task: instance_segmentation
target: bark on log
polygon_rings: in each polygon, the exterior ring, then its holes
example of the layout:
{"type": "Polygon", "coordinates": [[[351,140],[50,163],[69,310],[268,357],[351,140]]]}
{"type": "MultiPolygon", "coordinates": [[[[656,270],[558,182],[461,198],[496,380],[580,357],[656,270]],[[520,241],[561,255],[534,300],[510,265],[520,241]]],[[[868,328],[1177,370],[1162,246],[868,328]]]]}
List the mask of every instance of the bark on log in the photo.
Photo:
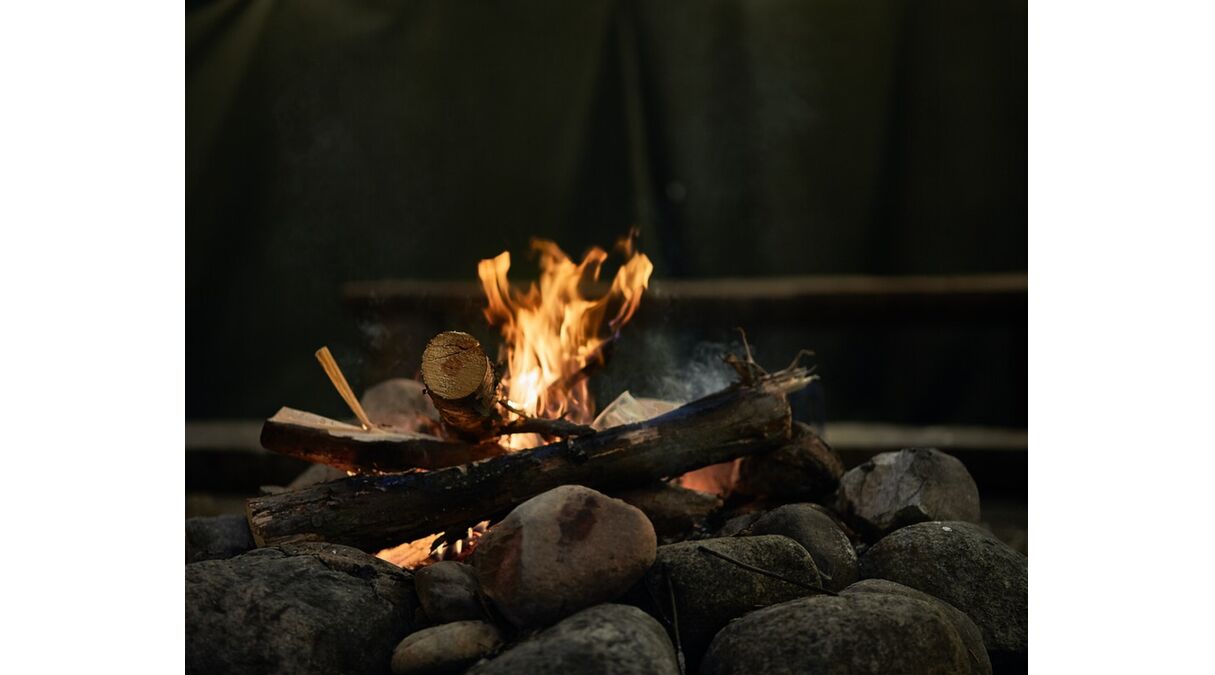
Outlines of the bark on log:
{"type": "Polygon", "coordinates": [[[468,439],[478,440],[492,436],[499,417],[496,408],[498,381],[491,363],[474,337],[464,332],[448,331],[437,335],[427,344],[422,357],[421,371],[428,393],[444,422],[455,434],[468,439]]]}
{"type": "Polygon", "coordinates": [[[379,429],[365,430],[360,427],[309,413],[284,407],[264,423],[260,439],[262,446],[271,451],[348,471],[363,473],[400,472],[418,468],[437,469],[458,465],[501,454],[504,450],[496,443],[470,444],[447,441],[423,434],[391,432],[379,429]]]}
{"type": "Polygon", "coordinates": [[[376,550],[471,523],[505,511],[542,492],[564,484],[577,484],[600,488],[627,487],[678,475],[699,467],[779,447],[790,438],[791,416],[786,394],[802,389],[814,378],[797,367],[762,378],[752,386],[736,386],[691,403],[653,419],[457,467],[405,475],[350,478],[292,492],[247,500],[246,513],[258,546],[297,541],[323,541],[376,550]]]}

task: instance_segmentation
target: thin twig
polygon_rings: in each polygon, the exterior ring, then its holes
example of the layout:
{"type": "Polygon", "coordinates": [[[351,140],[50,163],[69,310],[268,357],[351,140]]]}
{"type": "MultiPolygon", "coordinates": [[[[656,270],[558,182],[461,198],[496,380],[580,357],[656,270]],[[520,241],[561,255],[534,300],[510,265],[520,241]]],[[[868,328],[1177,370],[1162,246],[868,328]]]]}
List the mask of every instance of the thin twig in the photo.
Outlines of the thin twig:
{"type": "Polygon", "coordinates": [[[364,429],[369,431],[376,428],[371,421],[356,397],[333,356],[327,346],[323,346],[314,354],[337,391],[360,422],[364,429]]]}
{"type": "Polygon", "coordinates": [[[736,327],[741,337],[744,349],[745,359],[740,358],[733,354],[723,354],[723,360],[737,372],[742,383],[747,386],[751,386],[769,374],[754,360],[753,354],[744,329],[740,327],[736,327]]]}
{"type": "Polygon", "coordinates": [[[686,667],[685,664],[685,656],[682,649],[678,618],[678,614],[672,579],[669,566],[664,565],[663,572],[666,582],[672,615],[672,624],[674,632],[674,638],[678,664],[680,675],[684,675],[686,667]]]}
{"type": "Polygon", "coordinates": [[[815,356],[815,352],[807,349],[800,349],[788,367],[790,369],[798,367],[800,360],[805,356],[815,356]]]}
{"type": "Polygon", "coordinates": [[[744,329],[740,326],[736,327],[736,329],[740,334],[746,356],[749,363],[755,363],[749,343],[744,329]]]}
{"type": "Polygon", "coordinates": [[[505,435],[527,433],[535,433],[547,436],[565,437],[574,436],[581,436],[595,433],[594,429],[590,426],[574,423],[560,418],[556,419],[528,417],[524,417],[509,422],[501,426],[497,431],[499,435],[505,435]]]}
{"type": "Polygon", "coordinates": [[[743,568],[756,573],[771,577],[802,588],[833,596],[837,594],[820,586],[814,586],[801,581],[789,578],[774,572],[751,565],[738,560],[724,554],[701,545],[697,547],[701,552],[707,553],[743,568]]]}

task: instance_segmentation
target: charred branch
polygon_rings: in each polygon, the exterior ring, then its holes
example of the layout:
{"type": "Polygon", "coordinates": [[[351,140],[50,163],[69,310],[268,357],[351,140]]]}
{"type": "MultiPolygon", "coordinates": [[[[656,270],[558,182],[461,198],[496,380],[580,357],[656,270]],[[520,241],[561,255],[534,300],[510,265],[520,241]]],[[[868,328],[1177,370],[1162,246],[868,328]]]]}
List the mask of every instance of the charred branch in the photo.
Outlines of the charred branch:
{"type": "Polygon", "coordinates": [[[366,429],[302,411],[284,407],[263,424],[260,440],[265,449],[303,460],[327,465],[338,469],[360,473],[379,473],[400,472],[416,469],[436,469],[458,465],[501,454],[503,449],[495,443],[470,444],[448,441],[424,434],[396,432],[379,428],[366,429]]]}
{"type": "Polygon", "coordinates": [[[603,488],[635,486],[679,475],[696,468],[779,447],[790,438],[791,416],[786,394],[803,388],[813,379],[804,369],[796,368],[765,376],[750,386],[735,386],[688,404],[653,419],[473,463],[430,472],[388,476],[353,477],[287,493],[247,500],[246,511],[255,540],[260,546],[297,541],[323,541],[377,550],[472,522],[506,510],[538,494],[564,484],[577,484],[603,488]]]}

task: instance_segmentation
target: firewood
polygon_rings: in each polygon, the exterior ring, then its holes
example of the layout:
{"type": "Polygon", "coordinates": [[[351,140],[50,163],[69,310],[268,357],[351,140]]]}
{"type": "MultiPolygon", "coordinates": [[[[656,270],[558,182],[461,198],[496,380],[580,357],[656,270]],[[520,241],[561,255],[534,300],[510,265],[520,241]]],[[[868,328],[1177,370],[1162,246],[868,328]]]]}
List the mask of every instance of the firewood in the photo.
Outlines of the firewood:
{"type": "Polygon", "coordinates": [[[261,546],[297,541],[323,541],[375,551],[441,531],[459,529],[505,511],[532,497],[560,485],[577,484],[600,488],[628,487],[676,476],[695,468],[779,447],[791,437],[791,414],[786,394],[803,389],[813,378],[804,368],[790,368],[694,401],[656,418],[460,466],[427,472],[387,476],[358,476],[281,494],[250,499],[245,508],[255,540],[261,546]]]}
{"type": "Polygon", "coordinates": [[[427,345],[422,356],[422,376],[429,395],[447,428],[456,436],[474,442],[509,434],[536,433],[547,436],[567,437],[590,433],[592,428],[564,420],[522,417],[507,420],[499,402],[498,379],[491,363],[477,340],[466,332],[448,331],[435,336],[427,345]]]}
{"type": "Polygon", "coordinates": [[[484,353],[479,342],[468,333],[449,331],[435,336],[427,345],[423,353],[421,369],[427,392],[448,428],[457,435],[478,440],[490,436],[500,417],[496,409],[498,381],[491,362],[484,353]]]}
{"type": "Polygon", "coordinates": [[[360,422],[364,430],[370,430],[376,427],[371,421],[358,400],[333,356],[327,346],[323,346],[315,352],[315,356],[334,386],[340,395],[360,422]]]}
{"type": "Polygon", "coordinates": [[[263,447],[278,453],[358,473],[399,472],[417,468],[434,469],[453,466],[500,454],[504,450],[495,443],[470,444],[444,440],[424,434],[408,432],[396,432],[383,427],[367,430],[355,425],[284,407],[264,423],[260,439],[263,447]]]}

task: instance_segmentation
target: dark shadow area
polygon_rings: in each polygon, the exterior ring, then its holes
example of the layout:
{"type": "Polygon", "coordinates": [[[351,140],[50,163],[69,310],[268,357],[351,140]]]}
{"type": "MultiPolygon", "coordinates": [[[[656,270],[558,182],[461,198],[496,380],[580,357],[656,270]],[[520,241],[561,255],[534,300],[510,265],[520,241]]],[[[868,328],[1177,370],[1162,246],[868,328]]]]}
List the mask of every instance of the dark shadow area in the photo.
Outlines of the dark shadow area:
{"type": "MultiPolygon", "coordinates": [[[[1020,1],[985,3],[878,0],[540,3],[244,2],[218,0],[187,4],[187,418],[265,418],[282,404],[335,416],[345,411],[311,355],[319,345],[329,344],[357,390],[387,375],[413,375],[423,344],[438,329],[470,330],[494,342],[474,302],[413,318],[375,312],[343,295],[343,284],[360,280],[405,279],[474,281],[476,262],[508,248],[521,257],[530,236],[551,237],[573,255],[639,225],[643,250],[655,261],[655,284],[665,280],[818,275],[945,275],[1023,273],[1026,269],[1026,4],[1020,1]]],[[[982,311],[876,305],[840,309],[813,303],[740,314],[737,306],[644,305],[595,385],[602,398],[626,388],[644,390],[674,364],[694,358],[706,345],[736,341],[735,325],[746,325],[761,359],[776,367],[802,346],[816,350],[822,387],[798,412],[803,418],[1022,427],[1026,424],[1026,315],[1023,295],[982,311]]]]}

